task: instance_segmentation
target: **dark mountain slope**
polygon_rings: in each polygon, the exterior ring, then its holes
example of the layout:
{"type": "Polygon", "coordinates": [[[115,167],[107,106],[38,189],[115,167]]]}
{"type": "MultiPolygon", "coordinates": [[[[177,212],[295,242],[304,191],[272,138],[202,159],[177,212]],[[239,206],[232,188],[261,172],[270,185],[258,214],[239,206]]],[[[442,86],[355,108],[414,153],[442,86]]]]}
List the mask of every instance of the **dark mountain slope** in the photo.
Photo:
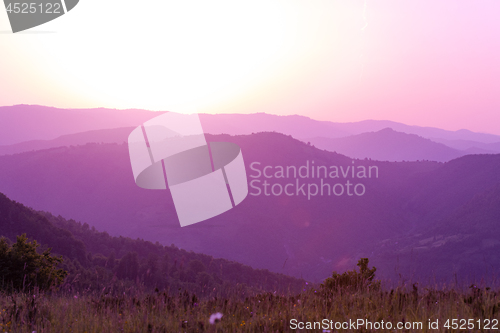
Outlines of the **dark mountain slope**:
{"type": "Polygon", "coordinates": [[[70,232],[56,227],[43,216],[28,208],[18,203],[10,201],[4,194],[0,193],[0,235],[6,237],[12,241],[15,241],[17,236],[26,233],[28,238],[35,239],[42,244],[50,244],[54,252],[77,260],[86,265],[86,255],[84,243],[74,238],[70,232]]]}
{"type": "Polygon", "coordinates": [[[480,280],[490,283],[498,279],[500,275],[500,183],[476,195],[465,204],[440,222],[419,233],[409,235],[380,243],[375,251],[377,257],[376,261],[382,269],[389,268],[392,262],[397,258],[400,264],[399,271],[407,278],[412,278],[416,280],[428,280],[435,277],[438,281],[448,279],[452,276],[459,282],[480,282],[480,280]]]}
{"type": "MultiPolygon", "coordinates": [[[[209,140],[230,141],[239,144],[242,149],[249,177],[256,174],[249,167],[252,162],[260,162],[262,166],[301,166],[314,161],[316,166],[379,166],[379,178],[357,180],[351,178],[351,183],[363,183],[367,188],[364,196],[349,196],[319,195],[308,200],[305,195],[293,196],[249,196],[237,208],[204,222],[184,228],[180,228],[169,191],[142,190],[134,184],[126,145],[88,145],[79,147],[54,149],[0,157],[0,189],[16,200],[22,201],[36,209],[49,211],[86,222],[113,235],[139,237],[164,244],[175,244],[183,248],[241,262],[259,268],[265,268],[318,280],[330,275],[334,268],[338,270],[352,267],[343,260],[348,254],[353,256],[378,239],[391,237],[408,231],[412,225],[398,208],[402,205],[401,184],[415,174],[438,168],[440,164],[433,162],[401,163],[354,161],[344,156],[320,150],[287,136],[276,133],[262,133],[248,136],[208,136],[209,140]]],[[[296,179],[274,179],[270,182],[280,184],[295,183],[296,179]]],[[[347,179],[327,179],[328,184],[345,183],[347,179]]],[[[302,183],[320,183],[320,179],[298,179],[302,183]]],[[[265,179],[260,176],[261,186],[265,179]]]]}
{"type": "Polygon", "coordinates": [[[17,235],[26,233],[29,239],[34,239],[44,247],[51,247],[53,254],[64,256],[63,268],[71,272],[64,287],[76,290],[93,289],[101,291],[103,287],[110,288],[117,283],[124,286],[139,282],[148,288],[161,287],[176,292],[180,288],[199,293],[211,294],[214,289],[214,295],[237,289],[237,284],[243,284],[241,291],[279,291],[286,292],[288,288],[298,293],[305,285],[305,281],[278,274],[271,273],[265,270],[256,270],[238,263],[181,250],[172,245],[167,247],[142,240],[110,236],[106,233],[99,232],[87,225],[57,217],[45,212],[38,212],[10,200],[0,192],[0,236],[15,240],[17,235]]]}
{"type": "Polygon", "coordinates": [[[445,218],[466,203],[471,200],[474,196],[482,193],[493,186],[500,183],[500,154],[494,155],[467,155],[444,164],[442,167],[424,174],[420,174],[405,185],[413,189],[414,196],[410,199],[404,209],[414,214],[416,219],[420,221],[419,226],[424,229],[431,223],[445,218]]]}
{"type": "MultiPolygon", "coordinates": [[[[257,179],[262,183],[265,179],[271,184],[295,183],[298,179],[254,178],[256,172],[249,167],[252,162],[259,162],[261,171],[266,166],[303,166],[314,161],[316,166],[378,166],[379,178],[357,179],[348,178],[351,182],[364,184],[367,192],[362,196],[312,196],[309,201],[307,196],[249,195],[238,207],[212,219],[184,228],[180,228],[169,192],[140,189],[134,184],[126,145],[97,144],[68,148],[61,148],[0,157],[0,188],[10,196],[31,206],[80,220],[114,235],[138,237],[167,245],[173,243],[185,249],[242,262],[254,267],[292,274],[318,281],[330,275],[332,270],[340,271],[351,268],[361,256],[375,257],[381,241],[396,242],[401,239],[424,233],[443,221],[473,198],[500,182],[500,155],[470,155],[446,163],[426,162],[382,162],[366,160],[354,160],[338,154],[320,150],[290,137],[276,133],[261,133],[247,136],[207,136],[209,141],[231,141],[241,146],[250,181],[257,179]]],[[[375,266],[385,268],[378,271],[381,277],[393,275],[398,260],[393,256],[387,261],[374,261],[375,266]]],[[[337,179],[326,179],[329,184],[345,184],[347,180],[341,176],[337,179]]],[[[320,179],[299,179],[301,183],[319,184],[320,179]]],[[[423,274],[432,274],[436,267],[424,265],[423,274]]],[[[450,271],[453,266],[444,266],[443,272],[450,271]]]]}

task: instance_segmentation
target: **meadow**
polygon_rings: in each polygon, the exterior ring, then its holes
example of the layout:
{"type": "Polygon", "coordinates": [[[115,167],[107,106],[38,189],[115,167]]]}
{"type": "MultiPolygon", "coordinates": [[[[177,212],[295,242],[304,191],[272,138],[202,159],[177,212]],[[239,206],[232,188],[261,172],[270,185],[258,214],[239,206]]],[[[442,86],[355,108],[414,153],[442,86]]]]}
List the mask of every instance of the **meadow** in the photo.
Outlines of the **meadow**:
{"type": "Polygon", "coordinates": [[[200,299],[194,294],[183,290],[172,294],[165,291],[146,292],[137,287],[121,293],[92,292],[74,295],[63,291],[54,291],[2,294],[0,298],[0,332],[217,332],[353,332],[395,331],[400,332],[432,332],[495,331],[500,329],[498,322],[500,315],[500,291],[474,286],[462,289],[441,287],[419,289],[416,284],[407,286],[403,285],[391,289],[377,288],[328,288],[317,286],[296,294],[265,293],[246,296],[235,291],[230,297],[212,297],[200,299]],[[372,322],[372,327],[362,326],[334,329],[343,323],[359,319],[372,322]],[[222,314],[221,320],[209,320],[213,314],[222,314]],[[429,329],[429,320],[433,323],[438,322],[438,329],[429,329]],[[403,323],[408,329],[396,329],[397,323],[403,323]],[[374,329],[383,321],[385,329],[374,329]],[[393,326],[392,330],[387,329],[388,321],[393,326]],[[414,323],[423,323],[421,327],[414,323]],[[325,318],[329,323],[327,328],[325,318]]]}

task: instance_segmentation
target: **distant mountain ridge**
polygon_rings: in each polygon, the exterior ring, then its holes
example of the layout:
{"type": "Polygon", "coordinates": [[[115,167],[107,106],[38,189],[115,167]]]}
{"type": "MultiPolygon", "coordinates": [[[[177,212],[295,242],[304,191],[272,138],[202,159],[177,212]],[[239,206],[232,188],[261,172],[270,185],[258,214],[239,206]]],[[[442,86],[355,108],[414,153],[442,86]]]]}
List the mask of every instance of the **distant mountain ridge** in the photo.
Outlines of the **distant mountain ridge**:
{"type": "Polygon", "coordinates": [[[336,138],[359,134],[367,132],[374,132],[379,131],[385,128],[391,128],[396,131],[411,134],[415,134],[425,138],[439,138],[449,140],[465,140],[476,141],[486,143],[493,143],[500,142],[500,136],[491,134],[474,132],[464,129],[455,131],[451,131],[430,127],[413,126],[386,120],[367,120],[356,122],[351,122],[343,123],[327,121],[319,121],[303,116],[296,115],[284,116],[280,116],[261,113],[253,114],[219,114],[215,115],[205,114],[200,114],[204,130],[208,133],[215,134],[226,134],[235,135],[250,134],[254,132],[276,131],[300,139],[305,139],[313,137],[321,137],[336,138]]]}
{"type": "Polygon", "coordinates": [[[450,147],[458,150],[469,151],[479,150],[483,153],[500,153],[500,142],[486,143],[476,141],[464,140],[449,140],[438,138],[429,138],[433,141],[444,144],[450,147]]]}
{"type": "Polygon", "coordinates": [[[121,110],[100,108],[96,109],[62,109],[50,107],[34,105],[16,105],[14,106],[6,106],[0,107],[0,145],[9,145],[22,142],[34,140],[49,140],[54,139],[62,135],[71,134],[93,130],[115,128],[131,126],[137,126],[161,113],[137,109],[121,110]]]}
{"type": "Polygon", "coordinates": [[[6,145],[0,146],[0,155],[8,155],[31,151],[62,147],[82,145],[89,143],[120,143],[127,142],[129,134],[136,127],[123,127],[121,128],[103,129],[71,134],[63,135],[55,139],[49,140],[37,140],[27,141],[10,145],[6,145]]]}
{"type": "MultiPolygon", "coordinates": [[[[401,133],[388,128],[375,132],[371,132],[339,138],[316,137],[302,140],[305,142],[309,142],[319,148],[338,153],[354,158],[362,159],[367,158],[382,161],[411,161],[426,160],[444,162],[469,154],[488,154],[497,153],[496,151],[477,148],[469,148],[465,150],[454,149],[440,143],[411,134],[401,133]]],[[[128,141],[128,136],[134,127],[97,130],[73,134],[65,135],[52,140],[36,140],[10,145],[0,146],[0,155],[7,155],[30,151],[87,144],[88,143],[124,143],[128,141]]],[[[481,144],[495,150],[495,144],[481,144]]]]}
{"type": "MultiPolygon", "coordinates": [[[[344,123],[314,120],[305,116],[294,115],[282,116],[262,113],[252,114],[199,114],[205,133],[216,134],[245,135],[258,132],[276,131],[300,139],[315,137],[335,138],[382,130],[389,127],[399,132],[418,135],[427,138],[434,138],[448,140],[465,140],[486,143],[493,143],[500,142],[500,135],[477,133],[466,130],[450,131],[429,127],[412,126],[385,120],[368,120],[356,122],[344,123]]],[[[105,109],[63,109],[34,105],[16,105],[0,107],[0,145],[6,145],[33,140],[51,140],[63,135],[102,129],[136,126],[167,111],[159,112],[133,109],[127,110],[105,109]]]]}
{"type": "Polygon", "coordinates": [[[385,120],[364,120],[364,121],[345,123],[336,123],[342,125],[345,129],[353,134],[360,134],[366,132],[378,131],[387,128],[391,128],[396,131],[410,134],[414,134],[422,137],[431,139],[434,138],[440,138],[448,140],[466,140],[490,143],[500,142],[500,136],[492,134],[475,132],[466,129],[462,129],[454,131],[440,129],[440,128],[411,125],[385,120]]]}
{"type": "Polygon", "coordinates": [[[369,132],[341,138],[323,138],[319,137],[307,139],[318,148],[336,152],[354,158],[368,158],[381,161],[408,161],[427,160],[445,162],[462,156],[467,154],[466,152],[457,150],[440,143],[437,143],[414,134],[409,134],[397,132],[390,128],[386,128],[376,132],[369,132]]]}
{"type": "MultiPolygon", "coordinates": [[[[468,154],[500,153],[500,136],[471,132],[466,130],[450,131],[427,127],[410,126],[390,121],[378,121],[370,120],[352,123],[337,123],[325,121],[318,121],[302,116],[280,116],[261,113],[253,114],[220,114],[216,115],[200,114],[200,119],[205,133],[214,134],[246,135],[259,132],[277,132],[292,136],[306,142],[311,142],[320,148],[339,152],[351,157],[393,161],[414,160],[423,160],[447,161],[468,154]],[[392,133],[384,131],[386,125],[393,129],[392,133]]],[[[122,143],[127,141],[128,135],[134,127],[162,113],[142,110],[113,110],[107,109],[67,110],[37,106],[20,105],[0,108],[0,131],[0,135],[0,155],[13,154],[28,151],[75,145],[83,145],[87,143],[122,143]],[[2,140],[19,140],[23,137],[39,139],[2,145],[2,140]],[[6,138],[10,134],[14,133],[13,137],[6,138]]]]}

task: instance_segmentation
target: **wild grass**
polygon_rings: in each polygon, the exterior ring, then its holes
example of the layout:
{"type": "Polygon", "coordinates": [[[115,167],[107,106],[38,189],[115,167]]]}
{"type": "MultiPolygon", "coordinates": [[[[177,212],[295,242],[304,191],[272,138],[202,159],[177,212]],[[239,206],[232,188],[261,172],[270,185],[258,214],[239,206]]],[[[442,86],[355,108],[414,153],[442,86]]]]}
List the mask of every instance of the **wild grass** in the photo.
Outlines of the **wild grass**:
{"type": "MultiPolygon", "coordinates": [[[[301,322],[320,322],[324,319],[340,322],[363,319],[373,322],[422,322],[423,329],[391,330],[405,332],[457,332],[465,330],[448,330],[443,326],[448,319],[473,319],[476,327],[468,331],[488,331],[477,329],[477,321],[500,319],[500,292],[485,288],[472,287],[461,290],[443,287],[419,289],[415,286],[402,286],[388,290],[351,289],[325,290],[318,286],[294,295],[280,295],[275,293],[257,294],[244,297],[240,294],[224,297],[213,297],[202,299],[186,291],[170,294],[166,292],[143,292],[138,289],[118,294],[94,293],[73,295],[66,292],[39,292],[4,294],[0,295],[0,332],[191,332],[329,332],[323,328],[294,330],[290,324],[291,318],[301,322]],[[215,313],[222,313],[222,320],[211,325],[209,318],[215,313]],[[434,321],[439,320],[439,330],[428,329],[428,320],[434,321]]],[[[363,328],[338,330],[348,332],[352,331],[365,332],[377,331],[363,328]]]]}

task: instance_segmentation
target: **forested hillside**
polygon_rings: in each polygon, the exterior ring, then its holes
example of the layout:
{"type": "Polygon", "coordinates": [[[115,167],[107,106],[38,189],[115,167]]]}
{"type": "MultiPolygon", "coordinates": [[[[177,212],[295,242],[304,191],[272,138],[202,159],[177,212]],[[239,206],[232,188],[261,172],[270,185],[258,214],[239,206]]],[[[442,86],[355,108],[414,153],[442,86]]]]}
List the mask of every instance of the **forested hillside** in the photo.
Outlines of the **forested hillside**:
{"type": "Polygon", "coordinates": [[[249,291],[285,291],[299,292],[305,285],[305,281],[263,270],[255,270],[248,266],[222,259],[216,259],[210,256],[186,251],[173,246],[164,246],[139,239],[135,240],[123,237],[111,237],[107,232],[99,232],[93,227],[78,222],[57,217],[45,212],[37,212],[16,202],[11,201],[4,195],[0,193],[0,235],[14,241],[17,235],[26,234],[29,239],[33,239],[42,244],[42,249],[52,248],[52,254],[63,255],[64,261],[61,267],[70,273],[62,287],[77,291],[103,290],[112,291],[122,290],[132,287],[142,287],[146,289],[188,290],[199,295],[223,295],[236,290],[242,293],[249,291]]]}

